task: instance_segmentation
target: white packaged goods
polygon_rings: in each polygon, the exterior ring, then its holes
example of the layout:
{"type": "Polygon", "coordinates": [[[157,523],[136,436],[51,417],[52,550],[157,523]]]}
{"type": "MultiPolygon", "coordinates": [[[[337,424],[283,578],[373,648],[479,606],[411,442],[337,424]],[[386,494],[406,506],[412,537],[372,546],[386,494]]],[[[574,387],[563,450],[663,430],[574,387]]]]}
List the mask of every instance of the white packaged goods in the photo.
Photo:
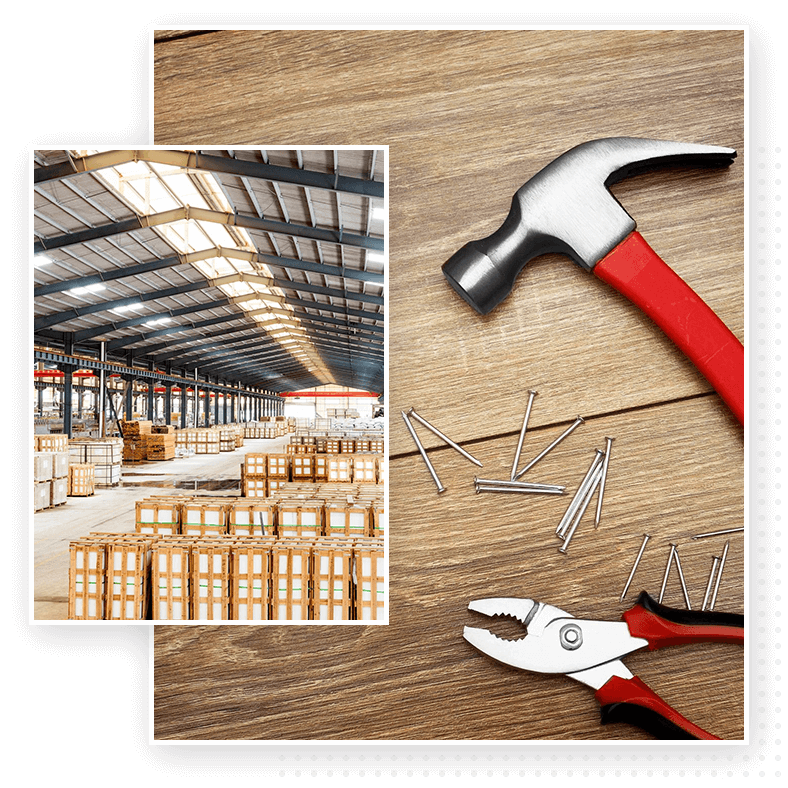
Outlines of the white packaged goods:
{"type": "Polygon", "coordinates": [[[52,452],[53,462],[53,467],[52,478],[58,479],[63,478],[67,478],[69,465],[69,455],[68,451],[52,452]]]}
{"type": "Polygon", "coordinates": [[[34,452],[34,473],[33,477],[35,482],[45,482],[53,479],[53,460],[54,454],[50,452],[34,452]]]}
{"type": "Polygon", "coordinates": [[[50,502],[50,506],[55,506],[66,502],[68,491],[68,478],[60,478],[58,479],[53,479],[50,483],[51,487],[50,502]]]}
{"type": "Polygon", "coordinates": [[[51,479],[50,481],[40,482],[36,482],[34,485],[34,511],[40,511],[50,507],[51,501],[51,479]]]}

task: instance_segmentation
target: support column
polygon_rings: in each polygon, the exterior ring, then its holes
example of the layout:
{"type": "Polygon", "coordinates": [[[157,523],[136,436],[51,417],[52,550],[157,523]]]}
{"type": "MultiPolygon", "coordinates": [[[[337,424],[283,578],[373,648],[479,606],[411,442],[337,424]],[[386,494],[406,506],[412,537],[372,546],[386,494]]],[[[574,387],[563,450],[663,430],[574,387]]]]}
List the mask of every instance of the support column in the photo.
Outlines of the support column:
{"type": "Polygon", "coordinates": [[[214,424],[220,424],[219,403],[219,390],[214,391],[214,424]]]}
{"type": "Polygon", "coordinates": [[[222,392],[223,406],[223,423],[227,424],[228,418],[228,400],[227,391],[222,392]]]}
{"type": "Polygon", "coordinates": [[[204,410],[205,426],[208,427],[210,426],[210,392],[207,387],[204,391],[204,410]]]}
{"type": "Polygon", "coordinates": [[[184,429],[187,427],[187,387],[185,381],[179,385],[180,387],[179,406],[181,415],[180,418],[181,428],[184,429]]]}
{"type": "MultiPolygon", "coordinates": [[[[97,394],[97,408],[98,430],[98,437],[105,437],[106,426],[105,422],[106,400],[105,388],[106,384],[106,371],[102,368],[99,373],[99,390],[97,394]]],[[[100,344],[100,352],[99,357],[102,362],[106,361],[106,344],[103,340],[100,344]]]]}

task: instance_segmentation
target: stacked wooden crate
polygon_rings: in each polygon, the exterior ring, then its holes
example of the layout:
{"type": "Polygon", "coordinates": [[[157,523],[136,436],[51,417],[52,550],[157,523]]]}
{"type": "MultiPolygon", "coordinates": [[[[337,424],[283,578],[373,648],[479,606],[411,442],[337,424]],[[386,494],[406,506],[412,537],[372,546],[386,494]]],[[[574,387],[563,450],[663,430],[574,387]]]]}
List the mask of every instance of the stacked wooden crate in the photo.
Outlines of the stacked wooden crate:
{"type": "Polygon", "coordinates": [[[257,498],[266,498],[268,493],[267,486],[267,454],[247,453],[244,458],[244,462],[241,466],[241,487],[242,495],[246,497],[257,498]]]}
{"type": "Polygon", "coordinates": [[[228,515],[227,533],[232,536],[273,536],[275,532],[276,504],[269,500],[257,502],[234,498],[230,504],[228,515]]]}
{"type": "MultiPolygon", "coordinates": [[[[68,495],[69,457],[68,451],[63,449],[63,440],[51,441],[37,441],[37,445],[47,447],[39,451],[34,452],[33,472],[34,494],[34,511],[40,511],[47,508],[57,506],[65,503],[68,495]]],[[[65,438],[65,436],[48,436],[36,436],[42,438],[65,438]]]]}
{"type": "Polygon", "coordinates": [[[324,532],[324,509],[323,502],[314,499],[309,501],[294,497],[279,499],[276,504],[276,532],[278,536],[283,537],[296,536],[300,537],[311,536],[322,536],[324,532]]]}
{"type": "Polygon", "coordinates": [[[33,456],[33,507],[36,512],[65,503],[68,495],[68,452],[60,451],[34,451],[33,456]]]}
{"type": "MultiPolygon", "coordinates": [[[[316,455],[313,453],[300,453],[291,457],[291,472],[293,481],[313,481],[315,477],[315,461],[316,455]]],[[[307,446],[297,448],[311,448],[307,446]]]]}
{"type": "Polygon", "coordinates": [[[216,454],[220,453],[220,431],[209,428],[196,428],[196,454],[216,454]]]}
{"type": "Polygon", "coordinates": [[[135,529],[137,533],[156,535],[174,535],[181,533],[181,509],[182,501],[176,497],[162,496],[153,496],[136,503],[136,512],[135,529]]]}
{"type": "Polygon", "coordinates": [[[175,444],[177,456],[189,456],[196,453],[196,429],[186,428],[175,431],[175,444]]]}
{"type": "Polygon", "coordinates": [[[80,497],[91,496],[95,494],[95,466],[92,464],[75,464],[69,464],[68,491],[68,496],[75,497],[80,497]]]}
{"type": "Polygon", "coordinates": [[[189,536],[213,536],[222,535],[227,532],[228,515],[230,504],[229,500],[224,498],[200,498],[194,497],[181,504],[180,533],[189,536]]]}
{"type": "Polygon", "coordinates": [[[223,426],[218,429],[220,436],[220,452],[234,451],[236,447],[236,433],[235,429],[229,426],[223,426]]]}
{"type": "Polygon", "coordinates": [[[99,439],[87,438],[70,439],[67,446],[71,463],[94,465],[94,482],[96,486],[116,486],[119,482],[124,443],[121,438],[103,438],[99,439]]]}
{"type": "Polygon", "coordinates": [[[53,469],[53,453],[49,452],[35,452],[33,456],[34,507],[34,511],[40,511],[49,508],[51,501],[51,484],[53,469]]]}
{"type": "Polygon", "coordinates": [[[291,458],[286,454],[267,454],[267,479],[268,495],[273,496],[278,488],[290,480],[291,458]]]}

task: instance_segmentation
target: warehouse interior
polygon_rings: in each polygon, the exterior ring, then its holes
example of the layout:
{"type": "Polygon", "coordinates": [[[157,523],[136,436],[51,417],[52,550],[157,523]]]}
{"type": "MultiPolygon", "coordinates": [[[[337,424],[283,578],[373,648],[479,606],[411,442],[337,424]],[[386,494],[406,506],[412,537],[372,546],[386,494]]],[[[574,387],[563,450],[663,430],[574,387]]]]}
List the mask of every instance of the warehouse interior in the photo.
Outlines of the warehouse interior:
{"type": "Polygon", "coordinates": [[[159,149],[138,150],[35,150],[33,156],[33,381],[34,615],[35,619],[385,621],[385,310],[386,150],[373,148],[159,149]]]}

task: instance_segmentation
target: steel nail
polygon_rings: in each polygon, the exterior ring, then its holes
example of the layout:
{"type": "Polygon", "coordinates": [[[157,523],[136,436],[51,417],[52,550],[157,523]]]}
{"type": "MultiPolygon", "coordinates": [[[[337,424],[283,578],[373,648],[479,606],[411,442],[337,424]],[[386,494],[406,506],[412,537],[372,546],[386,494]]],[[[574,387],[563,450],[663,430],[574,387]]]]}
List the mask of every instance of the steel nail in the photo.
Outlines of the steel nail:
{"type": "Polygon", "coordinates": [[[694,540],[703,538],[712,537],[734,533],[743,532],[745,527],[737,527],[739,528],[734,528],[711,532],[704,533],[692,536],[694,540]]]}
{"type": "Polygon", "coordinates": [[[644,538],[624,588],[619,601],[623,601],[629,588],[648,542],[650,538],[650,535],[644,533],[644,538]]]}
{"type": "Polygon", "coordinates": [[[439,479],[436,472],[429,459],[424,448],[419,439],[405,411],[401,411],[401,414],[406,425],[436,485],[439,493],[443,492],[446,488],[442,484],[439,479]]]}
{"type": "Polygon", "coordinates": [[[670,553],[669,554],[665,572],[662,583],[658,600],[660,604],[662,603],[664,596],[667,584],[669,574],[675,550],[675,545],[671,543],[670,553]]]}
{"type": "Polygon", "coordinates": [[[713,611],[715,606],[722,575],[725,565],[730,542],[726,541],[720,560],[712,597],[709,606],[709,610],[713,611]]]}
{"type": "Polygon", "coordinates": [[[563,433],[546,448],[526,465],[523,469],[516,474],[515,479],[518,479],[545,456],[550,452],[580,425],[584,423],[584,419],[582,417],[578,416],[574,423],[563,433]]]}
{"type": "Polygon", "coordinates": [[[610,459],[612,443],[614,439],[606,436],[606,447],[601,481],[595,516],[595,520],[594,529],[598,528],[601,516],[602,505],[605,489],[606,481],[610,459]]]}
{"type": "Polygon", "coordinates": [[[538,392],[529,390],[529,399],[527,405],[523,422],[520,433],[515,455],[511,471],[510,479],[514,481],[516,476],[522,448],[532,406],[534,399],[538,392]]]}
{"type": "Polygon", "coordinates": [[[681,586],[687,610],[692,610],[689,597],[680,561],[677,545],[674,546],[673,556],[679,576],[681,586]]]}
{"type": "Polygon", "coordinates": [[[572,518],[582,502],[585,493],[592,480],[593,474],[599,466],[602,461],[603,454],[600,450],[596,449],[594,458],[569,505],[556,530],[556,533],[562,540],[572,518]]]}
{"type": "Polygon", "coordinates": [[[702,611],[706,610],[715,576],[720,559],[719,557],[713,555],[712,562],[712,568],[709,576],[701,609],[702,611]]]}
{"type": "Polygon", "coordinates": [[[511,487],[519,488],[522,487],[548,488],[559,489],[563,490],[566,487],[559,485],[535,483],[511,481],[512,480],[503,480],[485,479],[477,477],[474,477],[475,484],[480,485],[489,485],[511,487]]]}
{"type": "Polygon", "coordinates": [[[482,463],[456,443],[450,439],[439,430],[422,417],[411,407],[406,415],[411,416],[451,447],[457,451],[463,456],[480,467],[482,467],[482,463]]]}
{"type": "Polygon", "coordinates": [[[476,493],[483,492],[518,493],[529,494],[547,494],[564,495],[564,488],[523,487],[518,488],[512,487],[494,486],[476,485],[476,493]]]}
{"type": "Polygon", "coordinates": [[[601,467],[597,467],[592,478],[591,485],[587,491],[583,502],[575,515],[574,519],[564,539],[563,545],[559,548],[559,552],[566,554],[570,542],[591,500],[601,479],[601,467]]]}

